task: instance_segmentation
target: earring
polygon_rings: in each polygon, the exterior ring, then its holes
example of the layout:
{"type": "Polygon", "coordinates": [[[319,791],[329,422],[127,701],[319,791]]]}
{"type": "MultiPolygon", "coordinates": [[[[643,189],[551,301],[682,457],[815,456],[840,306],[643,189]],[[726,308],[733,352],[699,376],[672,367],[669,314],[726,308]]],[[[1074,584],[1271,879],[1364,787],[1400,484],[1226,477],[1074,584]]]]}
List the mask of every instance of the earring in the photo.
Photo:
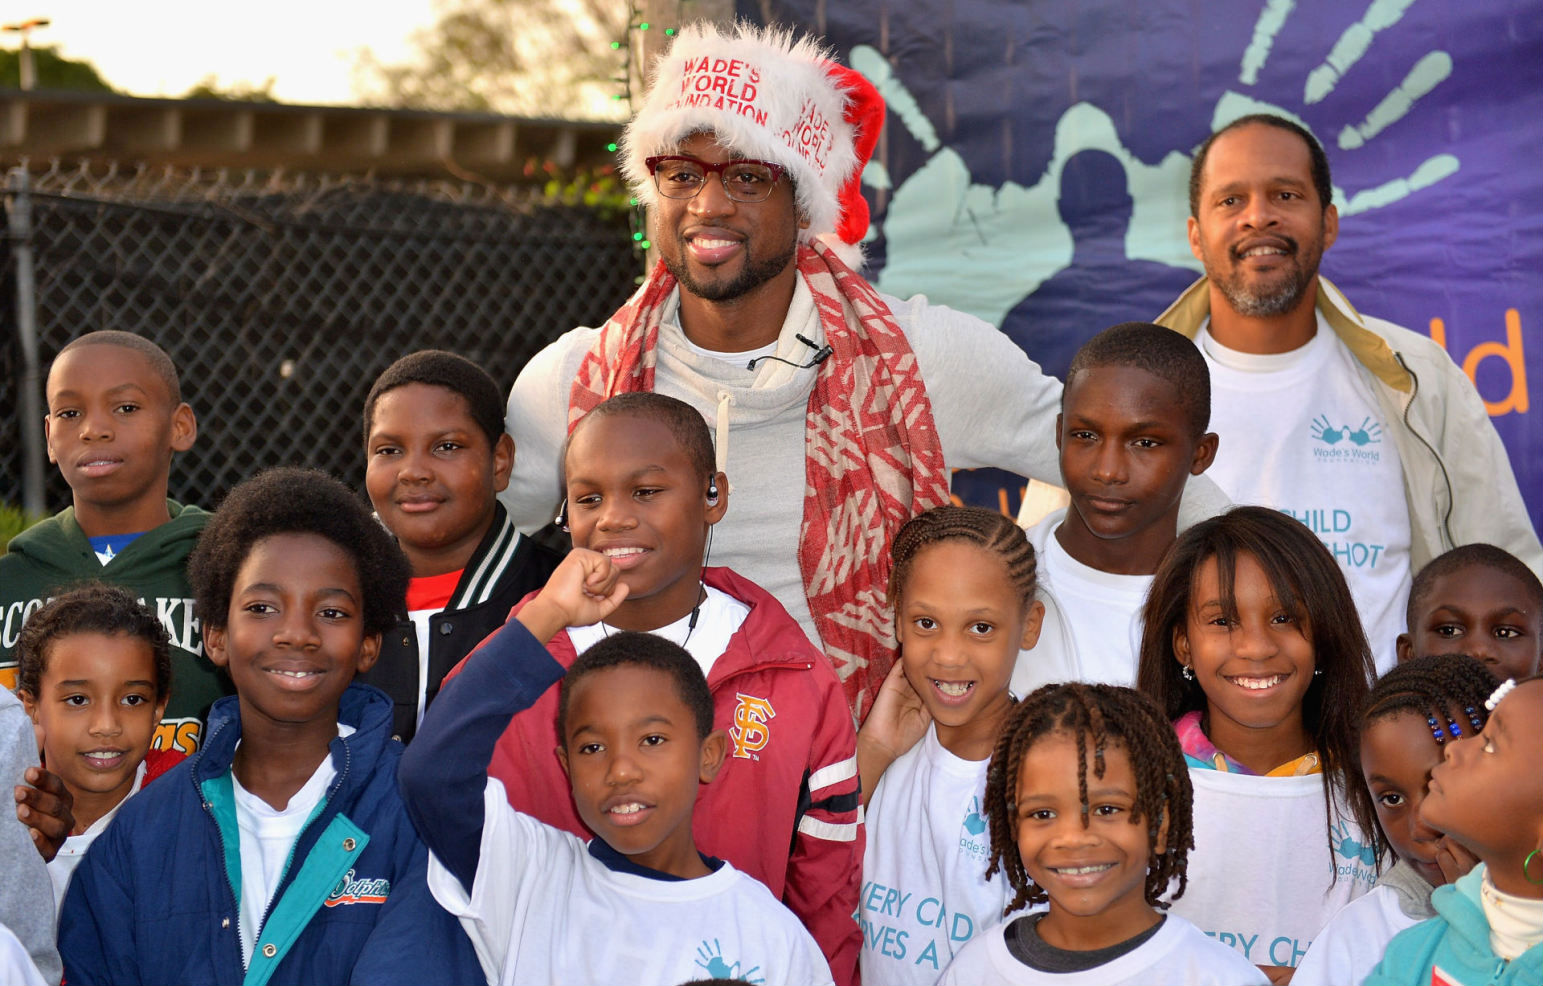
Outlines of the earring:
{"type": "Polygon", "coordinates": [[[1534,858],[1540,855],[1543,850],[1535,849],[1528,854],[1524,861],[1523,868],[1524,877],[1531,883],[1538,885],[1543,885],[1543,878],[1535,879],[1530,875],[1529,870],[1530,865],[1534,858]]]}
{"type": "Polygon", "coordinates": [[[570,529],[566,517],[566,507],[567,503],[566,498],[564,498],[554,519],[554,523],[567,533],[570,529]]]}
{"type": "Polygon", "coordinates": [[[1186,681],[1194,681],[1194,674],[1191,666],[1187,665],[1182,666],[1181,674],[1186,681]]]}
{"type": "Polygon", "coordinates": [[[1313,670],[1314,677],[1321,676],[1323,672],[1321,668],[1313,670]]]}

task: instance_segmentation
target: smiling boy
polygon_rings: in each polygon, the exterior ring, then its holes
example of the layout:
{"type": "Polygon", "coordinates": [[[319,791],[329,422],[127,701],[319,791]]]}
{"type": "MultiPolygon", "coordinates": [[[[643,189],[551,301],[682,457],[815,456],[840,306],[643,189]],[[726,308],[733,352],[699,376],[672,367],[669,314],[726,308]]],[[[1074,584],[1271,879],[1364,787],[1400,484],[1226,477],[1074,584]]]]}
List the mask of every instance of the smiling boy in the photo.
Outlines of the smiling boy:
{"type": "Polygon", "coordinates": [[[693,836],[693,811],[700,785],[711,785],[722,767],[730,738],[714,727],[713,697],[694,658],[674,643],[651,634],[622,632],[593,646],[566,671],[541,644],[567,627],[604,621],[631,592],[620,568],[603,554],[575,548],[544,589],[475,652],[427,716],[416,742],[402,760],[401,781],[412,817],[433,851],[429,881],[436,898],[463,921],[490,983],[673,983],[702,978],[736,978],[769,983],[832,983],[816,942],[762,884],[700,850],[693,836]],[[528,715],[534,701],[557,690],[557,756],[579,815],[595,836],[587,844],[510,807],[502,783],[486,769],[500,733],[513,714],[528,715]]]}
{"type": "MultiPolygon", "coordinates": [[[[728,735],[729,752],[719,778],[700,795],[694,821],[697,844],[762,882],[803,921],[823,949],[837,982],[848,983],[854,974],[862,935],[855,919],[863,844],[857,813],[856,735],[839,683],[828,663],[771,594],[729,569],[706,567],[710,531],[728,510],[728,477],[714,469],[712,441],[705,421],[693,407],[664,395],[640,392],[616,396],[595,408],[574,428],[564,457],[567,497],[563,515],[576,547],[600,552],[616,567],[629,595],[601,622],[569,626],[552,635],[547,648],[563,667],[616,631],[646,631],[681,645],[697,661],[712,694],[714,724],[728,735]]],[[[557,758],[556,696],[550,692],[510,722],[492,757],[489,774],[502,782],[513,808],[583,838],[595,833],[576,808],[557,758]]]]}
{"type": "Polygon", "coordinates": [[[15,649],[24,621],[62,588],[85,580],[101,580],[126,587],[159,616],[172,642],[173,676],[176,684],[152,743],[154,749],[196,751],[210,703],[229,691],[206,656],[185,570],[187,559],[208,516],[202,509],[168,500],[169,471],[174,454],[190,449],[198,432],[194,412],[182,399],[175,365],[155,343],[127,332],[107,330],[85,334],[64,347],[51,365],[46,386],[48,413],[44,421],[49,456],[71,488],[72,506],[16,536],[0,560],[0,686],[15,688],[15,649]]]}
{"type": "Polygon", "coordinates": [[[1021,654],[1012,678],[1012,692],[1023,697],[1044,684],[1072,681],[1130,686],[1134,683],[1141,630],[1140,610],[1160,559],[1176,538],[1180,498],[1188,478],[1205,472],[1217,451],[1218,436],[1206,431],[1210,413],[1209,376],[1203,358],[1184,336],[1156,325],[1134,322],[1111,327],[1085,343],[1071,362],[1056,434],[1063,480],[1072,504],[1043,518],[1028,534],[1043,564],[1037,594],[1046,611],[1038,646],[1021,654]]]}
{"type": "Polygon", "coordinates": [[[562,556],[516,531],[496,496],[507,484],[516,449],[503,427],[503,397],[491,377],[468,359],[446,351],[423,350],[397,360],[377,378],[365,401],[366,488],[380,521],[394,534],[413,570],[407,593],[408,619],[383,635],[379,660],[360,680],[386,691],[395,703],[393,735],[408,743],[447,673],[482,640],[502,625],[512,607],[527,594],[541,587],[562,556]]]}
{"type": "Polygon", "coordinates": [[[354,493],[323,473],[274,468],[236,486],[210,521],[189,565],[210,653],[235,681],[237,694],[214,705],[208,737],[198,753],[128,801],[79,866],[65,900],[58,934],[69,982],[332,983],[355,981],[358,963],[401,944],[398,933],[376,947],[370,935],[391,914],[418,907],[403,923],[423,929],[397,968],[404,982],[436,977],[464,942],[452,921],[426,899],[395,892],[424,875],[428,857],[407,816],[394,780],[401,746],[390,738],[391,702],[379,691],[352,681],[376,659],[381,635],[399,616],[407,577],[406,560],[354,493]]]}

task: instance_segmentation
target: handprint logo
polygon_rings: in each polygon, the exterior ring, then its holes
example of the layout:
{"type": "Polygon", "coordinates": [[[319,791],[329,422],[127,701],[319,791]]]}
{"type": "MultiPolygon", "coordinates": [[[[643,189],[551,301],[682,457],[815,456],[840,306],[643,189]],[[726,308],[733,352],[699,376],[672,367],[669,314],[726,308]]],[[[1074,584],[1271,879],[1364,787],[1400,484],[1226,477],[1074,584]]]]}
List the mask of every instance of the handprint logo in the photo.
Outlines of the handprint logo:
{"type": "Polygon", "coordinates": [[[987,822],[980,812],[980,802],[978,797],[972,798],[970,810],[966,815],[962,824],[966,832],[973,836],[979,836],[986,830],[987,822]]]}
{"type": "Polygon", "coordinates": [[[703,940],[698,946],[696,964],[706,972],[708,977],[714,979],[732,980],[736,979],[751,984],[765,984],[765,977],[757,976],[760,966],[755,966],[741,971],[739,962],[730,963],[724,959],[720,940],[716,938],[710,942],[703,940]]]}
{"type": "Polygon", "coordinates": [[[1380,424],[1369,417],[1365,417],[1359,428],[1348,432],[1347,438],[1353,444],[1359,447],[1363,447],[1369,444],[1377,444],[1381,442],[1382,429],[1380,424]]]}
{"type": "MultiPolygon", "coordinates": [[[[874,282],[883,291],[902,296],[918,293],[996,324],[1043,283],[1072,262],[1073,240],[1057,209],[1061,171],[1070,157],[1090,148],[1109,152],[1124,165],[1134,206],[1124,243],[1126,257],[1199,270],[1185,240],[1185,194],[1190,147],[1176,148],[1152,166],[1133,156],[1108,112],[1085,101],[1068,106],[1056,123],[1054,150],[1048,167],[1033,185],[1006,182],[997,187],[976,183],[962,154],[946,144],[881,52],[863,44],[849,52],[850,65],[872,81],[886,100],[890,114],[931,157],[895,187],[883,165],[876,160],[864,171],[864,185],[891,192],[883,218],[887,263],[874,282]]],[[[1342,80],[1370,53],[1383,49],[1382,61],[1404,58],[1388,40],[1416,0],[1371,0],[1361,18],[1346,29],[1300,82],[1301,102],[1286,106],[1258,96],[1260,76],[1291,20],[1315,17],[1314,5],[1293,0],[1265,0],[1241,59],[1236,85],[1219,96],[1211,115],[1212,130],[1250,113],[1273,112],[1307,125],[1301,115],[1334,116],[1339,106],[1363,105],[1366,93],[1341,93],[1342,80]]],[[[1451,55],[1436,49],[1405,59],[1394,68],[1403,78],[1361,118],[1337,122],[1337,147],[1346,152],[1377,148],[1377,137],[1406,116],[1453,72],[1451,55]]],[[[1348,197],[1336,187],[1341,217],[1384,208],[1457,173],[1460,161],[1452,154],[1428,156],[1406,175],[1381,176],[1348,197]]],[[[1270,99],[1281,100],[1282,85],[1271,83],[1270,99]]],[[[1149,298],[1156,311],[1172,298],[1149,298]]],[[[1057,325],[1034,331],[1066,331],[1057,325]]]]}
{"type": "MultiPolygon", "coordinates": [[[[1362,17],[1344,30],[1319,65],[1310,70],[1303,85],[1302,110],[1331,99],[1345,75],[1378,44],[1379,37],[1395,27],[1418,0],[1372,0],[1362,17]]],[[[1437,50],[1424,53],[1407,70],[1402,80],[1359,121],[1343,125],[1335,142],[1342,151],[1354,151],[1369,145],[1381,133],[1408,114],[1420,100],[1450,76],[1453,62],[1448,52],[1437,50]]],[[[1347,198],[1342,188],[1333,189],[1341,217],[1385,207],[1458,172],[1461,162],[1452,154],[1438,154],[1425,159],[1407,175],[1390,179],[1347,198]]],[[[1285,27],[1296,5],[1295,0],[1267,0],[1256,22],[1253,36],[1243,55],[1238,80],[1242,87],[1254,87],[1281,30],[1285,27]]],[[[1246,114],[1275,113],[1313,129],[1297,112],[1230,90],[1219,99],[1212,116],[1213,131],[1246,114]]]]}
{"type": "Polygon", "coordinates": [[[1343,821],[1337,821],[1331,829],[1336,852],[1341,856],[1353,862],[1357,860],[1368,866],[1374,865],[1377,859],[1375,845],[1364,845],[1357,839],[1349,834],[1349,830],[1343,821]]]}
{"type": "Polygon", "coordinates": [[[1310,428],[1312,437],[1329,445],[1337,444],[1346,435],[1343,428],[1338,429],[1333,428],[1327,416],[1320,414],[1311,421],[1310,428]]]}

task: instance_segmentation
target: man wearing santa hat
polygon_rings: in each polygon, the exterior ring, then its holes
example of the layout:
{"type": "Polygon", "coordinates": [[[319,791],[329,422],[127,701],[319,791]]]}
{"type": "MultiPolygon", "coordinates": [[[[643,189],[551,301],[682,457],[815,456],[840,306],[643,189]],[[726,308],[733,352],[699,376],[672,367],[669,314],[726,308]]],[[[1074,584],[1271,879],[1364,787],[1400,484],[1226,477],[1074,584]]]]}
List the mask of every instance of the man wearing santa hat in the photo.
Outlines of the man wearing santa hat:
{"type": "MultiPolygon", "coordinates": [[[[715,529],[709,561],[735,569],[773,593],[833,662],[857,718],[865,717],[894,659],[893,618],[885,603],[891,537],[909,517],[949,500],[949,469],[992,466],[1060,485],[1055,428],[1062,388],[991,324],[949,309],[880,294],[855,272],[869,215],[858,184],[883,122],[883,100],[866,78],[837,64],[815,41],[742,24],[729,34],[702,25],[685,28],[657,64],[654,81],[620,143],[621,171],[650,211],[660,261],[633,298],[601,328],[574,328],[533,357],[512,388],[506,424],[519,452],[504,500],[516,525],[529,531],[551,521],[561,501],[560,460],[566,433],[586,411],[615,393],[651,389],[693,404],[715,428],[718,466],[731,480],[732,507],[715,529]]],[[[1203,479],[1204,516],[1222,501],[1203,479]]]]}

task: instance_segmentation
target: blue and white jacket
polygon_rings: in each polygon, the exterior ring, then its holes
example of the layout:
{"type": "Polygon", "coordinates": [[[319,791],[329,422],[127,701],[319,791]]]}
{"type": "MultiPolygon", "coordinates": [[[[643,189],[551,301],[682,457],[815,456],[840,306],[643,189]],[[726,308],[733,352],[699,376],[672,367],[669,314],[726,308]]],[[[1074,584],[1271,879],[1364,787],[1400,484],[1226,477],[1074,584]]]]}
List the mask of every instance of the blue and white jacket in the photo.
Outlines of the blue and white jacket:
{"type": "Polygon", "coordinates": [[[77,868],[62,909],[58,936],[67,980],[74,986],[102,983],[274,983],[427,982],[481,975],[468,939],[425,890],[427,852],[407,816],[394,779],[402,746],[391,738],[392,702],[376,689],[354,683],[340,699],[339,720],[357,731],[329,745],[337,776],[299,836],[252,953],[251,968],[243,967],[239,925],[241,864],[231,768],[241,729],[238,699],[230,696],[213,705],[204,742],[195,755],[129,801],[77,868]]]}

